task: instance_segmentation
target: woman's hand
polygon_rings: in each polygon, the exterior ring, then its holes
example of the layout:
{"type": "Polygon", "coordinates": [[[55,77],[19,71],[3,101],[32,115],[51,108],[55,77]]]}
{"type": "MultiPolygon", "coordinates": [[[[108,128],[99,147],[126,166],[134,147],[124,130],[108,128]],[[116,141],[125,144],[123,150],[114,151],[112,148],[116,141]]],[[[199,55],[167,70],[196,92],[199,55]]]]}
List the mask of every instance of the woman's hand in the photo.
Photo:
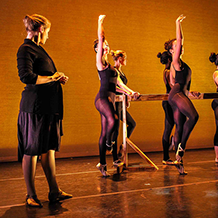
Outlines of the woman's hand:
{"type": "Polygon", "coordinates": [[[69,79],[70,78],[64,75],[64,77],[63,77],[59,80],[61,84],[65,85],[66,83],[69,79]]]}
{"type": "Polygon", "coordinates": [[[57,81],[61,79],[64,75],[64,74],[60,72],[57,72],[53,75],[49,77],[54,81],[57,81]]]}
{"type": "Polygon", "coordinates": [[[103,23],[104,19],[106,16],[107,15],[100,15],[98,21],[101,23],[103,23]]]}
{"type": "Polygon", "coordinates": [[[60,76],[59,82],[64,85],[65,84],[67,84],[65,83],[69,80],[69,76],[68,78],[64,73],[60,72],[57,72],[60,76]]]}
{"type": "Polygon", "coordinates": [[[59,79],[60,83],[64,84],[70,79],[66,76],[65,75],[65,74],[61,72],[57,72],[52,76],[51,77],[53,81],[58,81],[59,79]]]}
{"type": "Polygon", "coordinates": [[[181,22],[187,17],[185,16],[183,14],[181,15],[177,18],[176,22],[181,22]]]}

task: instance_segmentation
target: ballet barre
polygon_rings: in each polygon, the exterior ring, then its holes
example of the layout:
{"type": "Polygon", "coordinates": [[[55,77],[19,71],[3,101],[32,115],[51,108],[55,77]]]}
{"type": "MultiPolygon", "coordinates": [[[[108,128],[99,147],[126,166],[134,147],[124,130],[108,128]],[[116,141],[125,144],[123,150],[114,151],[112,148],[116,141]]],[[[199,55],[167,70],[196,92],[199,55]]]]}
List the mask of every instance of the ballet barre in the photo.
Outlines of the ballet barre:
{"type": "MultiPolygon", "coordinates": [[[[128,157],[127,144],[128,144],[146,161],[153,167],[157,170],[159,169],[136,145],[128,138],[127,137],[127,133],[126,114],[126,97],[123,93],[123,95],[117,95],[116,98],[116,102],[122,102],[122,106],[123,110],[122,114],[123,116],[123,145],[124,159],[124,163],[127,168],[128,168],[128,157]]],[[[129,101],[159,101],[168,100],[168,94],[143,94],[138,97],[140,98],[135,99],[133,98],[127,100],[129,101]]],[[[195,96],[189,95],[189,98],[192,100],[214,99],[218,98],[218,93],[200,93],[200,95],[199,96],[195,96]]]]}

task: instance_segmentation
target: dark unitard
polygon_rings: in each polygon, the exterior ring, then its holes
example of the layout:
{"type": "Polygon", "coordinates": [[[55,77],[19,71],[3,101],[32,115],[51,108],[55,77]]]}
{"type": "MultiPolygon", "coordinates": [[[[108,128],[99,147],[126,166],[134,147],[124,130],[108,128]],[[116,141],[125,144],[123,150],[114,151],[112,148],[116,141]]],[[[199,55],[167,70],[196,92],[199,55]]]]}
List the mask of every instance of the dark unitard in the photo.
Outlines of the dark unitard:
{"type": "MultiPolygon", "coordinates": [[[[170,141],[170,137],[174,124],[173,112],[172,108],[169,103],[168,101],[162,101],[162,106],[164,110],[165,114],[165,123],[164,132],[162,137],[163,155],[163,160],[167,161],[169,158],[169,151],[170,141]]],[[[170,92],[171,88],[169,83],[166,77],[166,74],[169,73],[169,69],[166,69],[165,68],[163,78],[164,76],[164,81],[166,88],[166,92],[167,94],[170,92]]]]}
{"type": "MultiPolygon", "coordinates": [[[[122,102],[117,102],[115,103],[116,107],[116,113],[118,117],[118,121],[117,119],[116,122],[115,129],[113,137],[113,141],[115,141],[115,144],[113,152],[113,157],[115,161],[117,158],[117,140],[119,132],[120,119],[122,122],[123,120],[123,111],[122,102]]],[[[127,131],[127,137],[129,138],[131,135],[136,125],[136,123],[130,114],[129,114],[127,110],[126,113],[127,131]]],[[[126,85],[128,80],[127,79],[124,73],[119,71],[119,75],[123,83],[126,85]]],[[[121,94],[117,92],[116,94],[118,95],[121,94]]]]}
{"type": "Polygon", "coordinates": [[[174,136],[174,137],[175,148],[177,152],[177,149],[180,142],[183,150],[185,149],[187,140],[188,140],[189,136],[195,125],[199,117],[197,112],[190,99],[185,95],[184,90],[183,90],[186,83],[189,72],[190,67],[189,69],[188,65],[183,62],[182,61],[181,71],[176,71],[175,69],[175,84],[171,90],[169,94],[168,100],[170,104],[172,107],[174,114],[174,120],[176,124],[176,128],[174,136]],[[184,115],[185,117],[187,119],[184,119],[184,115]]]}
{"type": "Polygon", "coordinates": [[[101,133],[99,141],[100,162],[102,165],[106,164],[106,143],[111,146],[112,136],[115,126],[115,99],[116,93],[117,77],[117,73],[111,65],[109,64],[107,68],[101,71],[98,71],[99,76],[101,84],[100,89],[95,99],[95,106],[96,108],[99,112],[101,116],[101,133]]]}
{"type": "MultiPolygon", "coordinates": [[[[211,105],[213,110],[214,110],[215,119],[216,125],[216,132],[214,136],[214,146],[218,146],[218,99],[214,99],[216,100],[213,100],[211,105]]],[[[217,91],[218,93],[218,89],[217,87],[217,91]]]]}

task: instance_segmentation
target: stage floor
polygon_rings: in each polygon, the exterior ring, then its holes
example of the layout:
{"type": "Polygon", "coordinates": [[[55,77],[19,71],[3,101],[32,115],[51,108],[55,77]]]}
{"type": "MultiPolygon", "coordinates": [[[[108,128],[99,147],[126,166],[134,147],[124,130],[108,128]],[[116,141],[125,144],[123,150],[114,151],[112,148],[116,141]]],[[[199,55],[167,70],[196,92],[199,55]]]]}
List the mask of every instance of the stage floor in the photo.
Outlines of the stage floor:
{"type": "MultiPolygon", "coordinates": [[[[180,176],[175,166],[166,166],[162,165],[162,153],[149,153],[145,154],[159,167],[159,170],[151,170],[153,169],[124,171],[121,175],[117,175],[115,170],[112,167],[112,156],[107,156],[108,170],[111,176],[107,178],[103,178],[100,173],[95,167],[98,162],[98,157],[90,157],[67,159],[59,159],[56,161],[57,167],[57,178],[60,188],[68,193],[72,193],[74,197],[59,203],[53,204],[49,204],[47,196],[48,194],[48,187],[40,163],[37,166],[36,187],[38,198],[43,202],[43,208],[30,208],[25,206],[25,200],[26,188],[22,173],[21,164],[16,162],[10,163],[0,163],[0,217],[6,218],[24,218],[29,217],[33,218],[52,217],[102,218],[107,217],[126,218],[140,217],[157,218],[213,218],[218,217],[218,167],[214,161],[214,153],[213,149],[206,149],[204,150],[198,150],[186,151],[184,159],[184,165],[188,175],[184,176],[180,176]]],[[[147,165],[139,155],[132,153],[129,157],[129,164],[138,165],[147,165]]],[[[175,153],[171,153],[172,160],[175,153]]]]}

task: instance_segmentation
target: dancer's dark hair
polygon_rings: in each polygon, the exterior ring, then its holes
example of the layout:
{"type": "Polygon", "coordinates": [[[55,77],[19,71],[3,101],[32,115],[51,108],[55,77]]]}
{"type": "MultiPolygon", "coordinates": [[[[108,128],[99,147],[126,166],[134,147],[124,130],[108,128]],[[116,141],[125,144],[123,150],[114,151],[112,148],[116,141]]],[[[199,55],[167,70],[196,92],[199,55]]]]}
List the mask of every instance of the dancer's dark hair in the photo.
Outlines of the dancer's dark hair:
{"type": "Polygon", "coordinates": [[[209,58],[210,62],[215,63],[216,67],[218,64],[218,54],[212,53],[211,54],[209,58]]]}
{"type": "Polygon", "coordinates": [[[172,58],[171,54],[167,51],[162,52],[164,53],[159,52],[157,55],[158,58],[160,58],[160,62],[163,64],[167,64],[169,60],[172,62],[172,58]]]}

